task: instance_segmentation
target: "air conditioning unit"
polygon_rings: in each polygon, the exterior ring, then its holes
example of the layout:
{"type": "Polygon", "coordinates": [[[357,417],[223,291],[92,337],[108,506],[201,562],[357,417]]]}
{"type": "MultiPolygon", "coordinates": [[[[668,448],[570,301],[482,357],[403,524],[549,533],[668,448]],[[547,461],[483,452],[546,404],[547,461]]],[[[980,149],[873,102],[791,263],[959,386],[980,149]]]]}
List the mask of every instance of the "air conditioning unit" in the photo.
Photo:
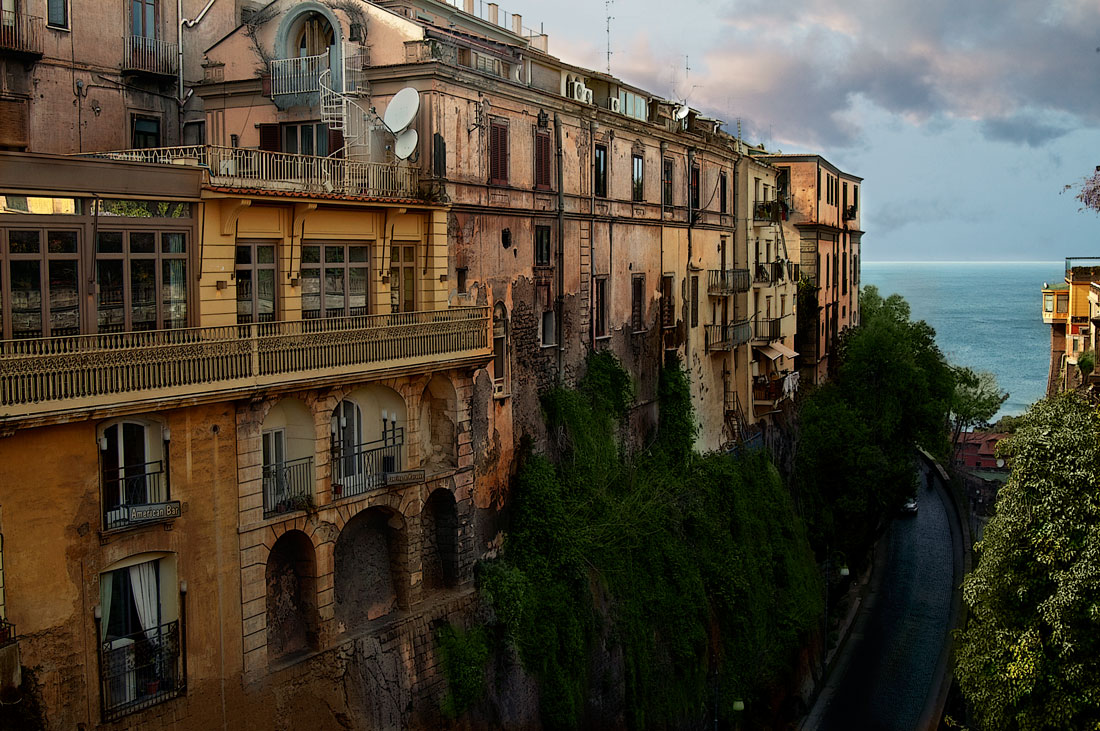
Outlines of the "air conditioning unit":
{"type": "Polygon", "coordinates": [[[588,104],[594,104],[594,94],[591,89],[585,88],[584,102],[588,104]]]}
{"type": "Polygon", "coordinates": [[[621,108],[620,103],[620,99],[616,97],[613,97],[608,99],[608,107],[611,112],[619,113],[621,108]]]}
{"type": "Polygon", "coordinates": [[[579,101],[583,102],[588,91],[586,87],[582,83],[578,82],[574,84],[573,91],[573,99],[579,101]]]}

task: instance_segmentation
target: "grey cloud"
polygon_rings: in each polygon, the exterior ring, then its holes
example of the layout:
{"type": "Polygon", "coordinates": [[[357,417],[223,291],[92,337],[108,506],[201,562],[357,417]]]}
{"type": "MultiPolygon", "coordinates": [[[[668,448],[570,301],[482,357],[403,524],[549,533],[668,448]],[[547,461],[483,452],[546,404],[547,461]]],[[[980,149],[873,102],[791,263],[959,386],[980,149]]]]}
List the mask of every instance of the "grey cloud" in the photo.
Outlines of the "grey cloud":
{"type": "Polygon", "coordinates": [[[1042,120],[1039,116],[1026,113],[1021,113],[1012,116],[986,119],[981,126],[983,135],[987,138],[993,140],[1012,142],[1021,142],[1032,147],[1039,147],[1072,131],[1073,128],[1042,120]]]}

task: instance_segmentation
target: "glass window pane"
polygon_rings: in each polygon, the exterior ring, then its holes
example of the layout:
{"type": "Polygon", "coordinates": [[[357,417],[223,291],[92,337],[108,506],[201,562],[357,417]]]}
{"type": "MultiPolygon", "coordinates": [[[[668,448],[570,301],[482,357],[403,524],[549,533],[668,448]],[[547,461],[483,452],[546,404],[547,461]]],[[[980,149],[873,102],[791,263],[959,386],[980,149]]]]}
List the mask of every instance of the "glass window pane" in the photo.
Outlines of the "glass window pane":
{"type": "Polygon", "coordinates": [[[311,319],[320,317],[320,299],[321,293],[320,270],[315,268],[301,270],[302,306],[302,319],[311,319]]]}
{"type": "Polygon", "coordinates": [[[172,253],[181,254],[186,252],[186,238],[184,233],[180,232],[164,233],[161,235],[162,241],[162,253],[172,253]]]}
{"type": "Polygon", "coordinates": [[[42,297],[40,275],[40,262],[34,260],[10,261],[12,317],[12,333],[14,338],[42,337],[42,297]]]}
{"type": "Polygon", "coordinates": [[[142,0],[133,0],[131,12],[132,20],[132,27],[131,32],[133,36],[142,36],[142,0]]]}
{"type": "Polygon", "coordinates": [[[324,296],[326,317],[340,317],[345,315],[345,302],[344,269],[326,269],[324,284],[325,289],[324,296]]]}
{"type": "Polygon", "coordinates": [[[249,324],[253,322],[253,294],[252,271],[249,269],[239,269],[236,273],[237,313],[237,320],[238,324],[249,324]]]}
{"type": "Polygon", "coordinates": [[[157,329],[156,304],[156,274],[155,261],[150,259],[132,259],[130,263],[130,300],[131,330],[136,331],[157,329]]]}
{"type": "Polygon", "coordinates": [[[275,271],[270,269],[256,271],[256,301],[257,317],[259,322],[272,322],[275,318],[275,271]]]}
{"type": "Polygon", "coordinates": [[[304,155],[313,155],[314,148],[313,145],[313,132],[312,125],[303,125],[301,129],[301,144],[300,153],[304,155]]]}
{"type": "Polygon", "coordinates": [[[402,295],[402,311],[407,312],[411,312],[415,310],[414,295],[414,269],[406,266],[403,270],[402,295]]]}
{"type": "Polygon", "coordinates": [[[119,260],[102,260],[97,262],[97,284],[98,298],[97,309],[97,326],[98,332],[120,332],[124,330],[125,318],[123,272],[123,262],[119,260]]]}
{"type": "Polygon", "coordinates": [[[325,246],[325,263],[342,263],[344,260],[345,249],[341,246],[325,246]]]}
{"type": "Polygon", "coordinates": [[[155,5],[151,0],[147,0],[145,6],[145,12],[144,35],[149,38],[156,38],[155,11],[155,5]]]}
{"type": "Polygon", "coordinates": [[[162,302],[164,310],[164,329],[187,327],[186,296],[187,292],[186,281],[186,262],[181,259],[163,260],[162,283],[162,302]]]}
{"type": "Polygon", "coordinates": [[[54,336],[79,334],[80,328],[79,316],[78,277],[78,262],[72,258],[68,260],[50,260],[49,265],[49,302],[50,334],[54,336]]]}
{"type": "Polygon", "coordinates": [[[103,253],[122,253],[122,248],[123,236],[122,232],[108,231],[99,231],[97,237],[97,251],[103,253]]]}
{"type": "Polygon", "coordinates": [[[302,249],[302,263],[320,263],[320,246],[304,246],[302,249]]]}
{"type": "Polygon", "coordinates": [[[362,267],[348,269],[348,302],[350,310],[349,315],[363,315],[368,314],[368,302],[367,293],[369,269],[362,267]]]}
{"type": "Polygon", "coordinates": [[[31,254],[40,252],[40,233],[37,231],[19,231],[13,230],[9,232],[9,252],[13,254],[31,254]]]}
{"type": "Polygon", "coordinates": [[[284,128],[284,143],[283,152],[294,154],[298,153],[298,128],[295,126],[288,126],[284,128]]]}
{"type": "Polygon", "coordinates": [[[47,20],[49,25],[60,27],[67,27],[66,8],[66,0],[48,0],[48,15],[47,20]]]}
{"type": "Polygon", "coordinates": [[[368,247],[364,246],[353,246],[349,248],[349,262],[368,262],[368,247]]]}
{"type": "Polygon", "coordinates": [[[47,234],[47,249],[49,253],[77,253],[77,232],[73,231],[49,231],[47,234]]]}
{"type": "Polygon", "coordinates": [[[268,245],[263,246],[258,246],[256,251],[257,255],[256,258],[257,262],[264,264],[270,264],[275,262],[275,250],[274,246],[268,245]]]}
{"type": "Polygon", "coordinates": [[[251,264],[251,255],[252,251],[250,246],[236,246],[236,264],[251,264]]]}
{"type": "Polygon", "coordinates": [[[319,156],[326,156],[329,154],[328,145],[328,129],[326,125],[322,124],[315,125],[316,133],[316,137],[315,154],[319,156]]]}
{"type": "Polygon", "coordinates": [[[404,247],[404,262],[415,262],[415,248],[410,246],[411,247],[404,247]]]}
{"type": "Polygon", "coordinates": [[[155,253],[155,233],[151,232],[130,232],[130,253],[155,253]]]}

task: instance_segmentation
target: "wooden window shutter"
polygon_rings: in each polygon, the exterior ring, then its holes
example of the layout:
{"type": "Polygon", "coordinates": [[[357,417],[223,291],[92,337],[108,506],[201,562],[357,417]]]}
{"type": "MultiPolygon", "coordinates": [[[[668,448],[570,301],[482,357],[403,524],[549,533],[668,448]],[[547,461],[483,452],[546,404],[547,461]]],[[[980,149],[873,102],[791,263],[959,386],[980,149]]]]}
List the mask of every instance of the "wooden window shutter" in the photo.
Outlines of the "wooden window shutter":
{"type": "Polygon", "coordinates": [[[28,146],[28,130],[29,126],[28,111],[29,105],[23,100],[0,100],[0,148],[23,150],[28,146]]]}
{"type": "Polygon", "coordinates": [[[507,183],[508,177],[508,126],[498,123],[490,123],[490,182],[501,184],[507,183]]]}
{"type": "Polygon", "coordinates": [[[277,152],[281,151],[281,139],[280,126],[277,124],[259,124],[260,150],[277,152]]]}
{"type": "Polygon", "coordinates": [[[330,155],[337,157],[345,157],[345,151],[343,150],[345,143],[342,131],[329,128],[328,133],[328,150],[330,155]]]}
{"type": "Polygon", "coordinates": [[[543,133],[536,133],[536,187],[543,188],[551,188],[550,161],[551,152],[549,134],[543,133]]]}

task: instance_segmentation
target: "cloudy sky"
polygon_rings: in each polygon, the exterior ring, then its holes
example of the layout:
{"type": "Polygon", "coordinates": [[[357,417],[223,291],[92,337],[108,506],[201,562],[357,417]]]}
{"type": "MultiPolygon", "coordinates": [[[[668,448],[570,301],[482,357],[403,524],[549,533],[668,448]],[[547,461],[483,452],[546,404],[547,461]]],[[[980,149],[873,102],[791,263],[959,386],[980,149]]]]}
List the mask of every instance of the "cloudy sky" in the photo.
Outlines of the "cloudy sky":
{"type": "MultiPolygon", "coordinates": [[[[1100,163],[1100,0],[615,0],[611,5],[611,73],[660,95],[686,97],[692,106],[724,120],[733,131],[740,119],[745,138],[785,152],[819,152],[842,169],[866,178],[862,192],[865,260],[1057,260],[1065,256],[1100,255],[1100,216],[1082,211],[1065,185],[1076,185],[1100,163]]],[[[546,28],[552,54],[588,68],[607,68],[606,4],[601,0],[500,0],[502,9],[523,14],[526,26],[546,28]]]]}

